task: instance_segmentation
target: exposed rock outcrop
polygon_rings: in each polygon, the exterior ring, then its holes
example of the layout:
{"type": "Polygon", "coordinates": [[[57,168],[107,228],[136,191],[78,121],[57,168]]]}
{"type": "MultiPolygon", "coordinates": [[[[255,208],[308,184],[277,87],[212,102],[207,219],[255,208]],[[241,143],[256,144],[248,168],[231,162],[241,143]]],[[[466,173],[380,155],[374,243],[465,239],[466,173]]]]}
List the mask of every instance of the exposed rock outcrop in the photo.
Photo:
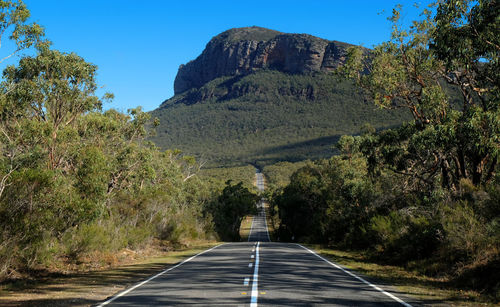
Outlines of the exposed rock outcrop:
{"type": "Polygon", "coordinates": [[[272,69],[290,73],[308,73],[316,71],[328,71],[333,69],[344,62],[346,51],[350,44],[327,40],[306,34],[289,34],[258,27],[247,27],[228,30],[214,37],[207,45],[205,49],[199,57],[180,67],[174,83],[174,93],[178,94],[192,88],[198,88],[217,77],[249,73],[258,69],[272,69]]]}

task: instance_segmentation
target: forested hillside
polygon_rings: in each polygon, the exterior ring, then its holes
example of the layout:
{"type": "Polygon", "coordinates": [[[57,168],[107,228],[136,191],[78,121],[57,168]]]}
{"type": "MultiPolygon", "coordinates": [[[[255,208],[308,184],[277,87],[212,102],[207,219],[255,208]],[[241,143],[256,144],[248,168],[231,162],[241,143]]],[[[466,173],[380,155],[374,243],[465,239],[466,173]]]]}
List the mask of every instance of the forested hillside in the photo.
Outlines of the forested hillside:
{"type": "Polygon", "coordinates": [[[250,163],[258,165],[265,165],[284,160],[296,161],[326,157],[334,153],[333,146],[342,134],[357,134],[366,122],[379,129],[396,126],[409,119],[411,114],[396,110],[382,110],[369,101],[351,81],[341,81],[332,74],[318,72],[311,74],[290,74],[274,70],[260,70],[250,74],[221,77],[211,81],[198,89],[192,89],[177,95],[166,101],[156,110],[150,113],[161,121],[156,134],[151,140],[163,148],[178,148],[207,162],[207,166],[222,165],[244,165],[250,163]]]}

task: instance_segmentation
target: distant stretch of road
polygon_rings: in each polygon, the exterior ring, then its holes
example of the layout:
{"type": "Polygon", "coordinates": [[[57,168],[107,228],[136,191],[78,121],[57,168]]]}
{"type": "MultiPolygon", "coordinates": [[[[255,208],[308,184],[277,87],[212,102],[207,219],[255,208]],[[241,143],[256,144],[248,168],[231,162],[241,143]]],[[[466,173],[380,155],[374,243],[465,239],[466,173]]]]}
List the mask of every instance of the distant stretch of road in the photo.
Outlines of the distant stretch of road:
{"type": "MultiPolygon", "coordinates": [[[[116,295],[97,306],[149,306],[153,305],[172,306],[280,306],[412,306],[391,292],[370,283],[364,279],[325,259],[300,244],[270,242],[262,202],[259,202],[260,213],[254,217],[248,242],[222,244],[194,256],[116,295]]],[[[261,177],[262,189],[264,183],[261,177]]]]}

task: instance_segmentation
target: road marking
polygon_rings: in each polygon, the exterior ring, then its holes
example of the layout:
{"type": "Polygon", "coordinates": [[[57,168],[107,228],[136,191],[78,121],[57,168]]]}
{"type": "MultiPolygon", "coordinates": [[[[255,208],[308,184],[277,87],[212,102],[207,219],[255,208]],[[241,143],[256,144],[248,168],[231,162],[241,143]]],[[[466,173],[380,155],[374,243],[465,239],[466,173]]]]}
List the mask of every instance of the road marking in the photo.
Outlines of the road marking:
{"type": "Polygon", "coordinates": [[[207,250],[201,252],[187,259],[176,265],[157,274],[144,281],[143,281],[136,285],[114,296],[110,299],[98,305],[97,306],[97,307],[101,307],[106,305],[112,302],[118,298],[145,284],[150,281],[176,268],[187,262],[191,261],[193,259],[198,256],[208,252],[216,248],[226,244],[227,243],[225,243],[213,247],[207,250]]]}
{"type": "Polygon", "coordinates": [[[251,259],[255,258],[254,257],[254,255],[251,255],[251,259]]]}
{"type": "Polygon", "coordinates": [[[264,221],[267,237],[269,242],[271,242],[268,230],[267,223],[266,214],[264,209],[263,208],[264,217],[264,221]]]}
{"type": "Polygon", "coordinates": [[[249,263],[248,267],[250,267],[250,269],[253,265],[253,263],[249,263]]]}
{"type": "Polygon", "coordinates": [[[249,278],[244,278],[243,286],[244,284],[244,286],[248,286],[249,282],[249,278]]]}
{"type": "Polygon", "coordinates": [[[336,264],[331,262],[313,251],[299,244],[296,245],[298,245],[329,264],[355,278],[373,288],[391,298],[406,307],[411,307],[413,306],[405,302],[399,298],[390,293],[387,292],[375,285],[358,276],[351,272],[336,264]]]}
{"type": "Polygon", "coordinates": [[[257,243],[256,252],[256,258],[252,283],[251,302],[250,307],[257,307],[258,289],[258,278],[259,258],[259,248],[260,242],[257,243]]]}

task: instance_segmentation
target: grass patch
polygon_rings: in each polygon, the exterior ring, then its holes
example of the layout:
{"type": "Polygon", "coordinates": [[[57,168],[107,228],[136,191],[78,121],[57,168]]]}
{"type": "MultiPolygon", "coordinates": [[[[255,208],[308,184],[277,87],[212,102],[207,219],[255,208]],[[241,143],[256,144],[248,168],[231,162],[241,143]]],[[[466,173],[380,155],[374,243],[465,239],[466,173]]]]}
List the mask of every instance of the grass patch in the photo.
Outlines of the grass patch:
{"type": "Polygon", "coordinates": [[[363,275],[376,284],[383,285],[390,285],[396,288],[398,292],[406,293],[415,297],[425,306],[499,306],[490,302],[477,291],[458,289],[451,284],[446,278],[440,278],[430,277],[409,269],[403,267],[377,263],[371,260],[365,252],[333,249],[318,245],[307,245],[325,258],[363,275]]]}
{"type": "Polygon", "coordinates": [[[0,306],[87,306],[95,304],[173,265],[189,257],[218,244],[214,242],[201,241],[191,243],[189,247],[184,247],[150,257],[145,257],[132,261],[127,264],[104,270],[79,273],[53,273],[36,279],[11,281],[0,284],[0,306]]]}
{"type": "Polygon", "coordinates": [[[266,221],[268,229],[269,236],[271,241],[277,241],[276,239],[277,227],[279,224],[278,216],[274,214],[274,216],[270,214],[270,204],[266,201],[265,203],[264,201],[264,206],[266,213],[266,221]]]}
{"type": "Polygon", "coordinates": [[[240,227],[240,233],[241,241],[243,242],[248,241],[248,238],[250,234],[252,222],[253,222],[253,216],[249,215],[242,220],[240,227]]]}

